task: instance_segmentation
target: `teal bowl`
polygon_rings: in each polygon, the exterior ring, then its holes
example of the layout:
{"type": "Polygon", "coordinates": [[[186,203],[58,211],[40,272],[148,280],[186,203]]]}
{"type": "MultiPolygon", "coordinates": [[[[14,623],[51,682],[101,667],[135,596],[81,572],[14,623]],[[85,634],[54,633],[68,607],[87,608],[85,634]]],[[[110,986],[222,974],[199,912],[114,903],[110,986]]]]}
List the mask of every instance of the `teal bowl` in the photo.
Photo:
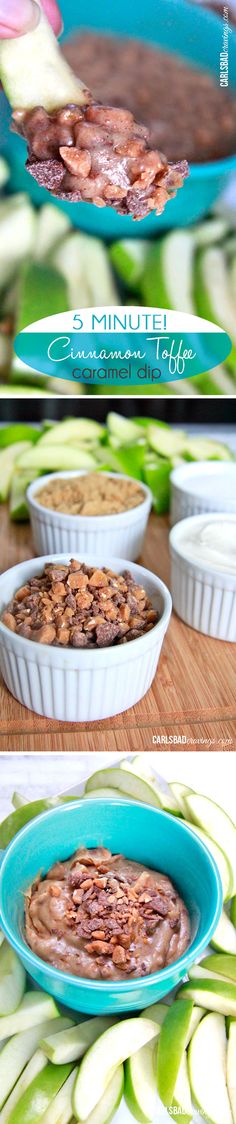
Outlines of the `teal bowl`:
{"type": "MultiPolygon", "coordinates": [[[[89,28],[142,39],[155,44],[167,51],[176,52],[189,61],[206,69],[219,80],[219,60],[222,47],[222,21],[215,15],[183,0],[163,0],[159,4],[152,0],[128,0],[117,0],[111,5],[110,0],[105,0],[99,5],[96,0],[91,0],[85,11],[75,0],[61,0],[60,5],[64,22],[64,39],[78,29],[89,28]]],[[[231,172],[236,171],[236,155],[219,161],[191,166],[189,178],[174,200],[168,203],[162,216],[151,215],[139,225],[130,218],[117,215],[111,208],[97,209],[89,204],[58,204],[69,216],[74,226],[93,235],[109,240],[131,237],[150,238],[166,228],[186,226],[208,212],[217,197],[222,191],[231,172]]],[[[9,134],[9,112],[6,101],[2,95],[0,138],[0,148],[9,157],[11,166],[11,190],[27,191],[36,204],[45,202],[48,198],[46,190],[40,189],[24,169],[25,145],[21,139],[9,134]]],[[[229,61],[230,87],[236,87],[236,33],[230,29],[229,44],[229,61]]]]}
{"type": "Polygon", "coordinates": [[[168,814],[145,805],[139,805],[128,801],[91,799],[61,806],[40,816],[25,827],[9,845],[3,858],[0,876],[0,923],[5,935],[18,954],[27,971],[37,984],[62,1004],[88,1014],[99,1015],[139,1009],[159,1000],[179,983],[192,963],[200,956],[212,936],[220,916],[222,905],[221,881],[217,868],[208,850],[183,822],[168,814]],[[132,859],[168,874],[177,887],[187,906],[191,921],[191,943],[185,954],[169,967],[149,976],[126,981],[101,982],[65,974],[40,959],[29,949],[24,939],[24,893],[40,871],[44,875],[56,860],[65,860],[82,844],[88,847],[107,846],[113,853],[120,852],[132,859]]]}

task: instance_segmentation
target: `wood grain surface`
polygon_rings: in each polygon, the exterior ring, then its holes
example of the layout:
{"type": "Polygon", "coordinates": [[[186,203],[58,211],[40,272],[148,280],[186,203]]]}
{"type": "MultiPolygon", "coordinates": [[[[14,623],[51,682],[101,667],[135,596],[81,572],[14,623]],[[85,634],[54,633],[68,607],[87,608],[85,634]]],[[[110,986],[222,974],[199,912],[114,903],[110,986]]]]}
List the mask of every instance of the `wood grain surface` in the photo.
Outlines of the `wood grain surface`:
{"type": "MultiPolygon", "coordinates": [[[[72,724],[42,718],[19,704],[10,694],[1,680],[0,685],[0,752],[20,752],[30,751],[53,752],[67,750],[85,752],[102,751],[127,752],[159,749],[218,750],[236,750],[236,669],[235,646],[203,636],[187,626],[173,613],[162,651],[157,674],[151,688],[141,702],[121,715],[100,722],[72,724]]],[[[34,554],[29,524],[18,525],[10,523],[7,508],[2,506],[0,514],[0,567],[2,571],[34,554]]],[[[142,559],[144,565],[158,574],[169,585],[168,520],[154,515],[150,519],[142,559]]]]}

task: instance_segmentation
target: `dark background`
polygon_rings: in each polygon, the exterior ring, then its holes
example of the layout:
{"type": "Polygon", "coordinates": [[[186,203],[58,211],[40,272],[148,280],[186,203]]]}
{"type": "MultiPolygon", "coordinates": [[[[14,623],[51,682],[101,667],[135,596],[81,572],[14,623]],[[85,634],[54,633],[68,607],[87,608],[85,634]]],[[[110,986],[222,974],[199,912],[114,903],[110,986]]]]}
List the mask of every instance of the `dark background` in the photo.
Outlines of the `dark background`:
{"type": "Polygon", "coordinates": [[[69,397],[46,399],[10,399],[0,402],[0,423],[31,421],[40,423],[44,419],[60,420],[64,417],[73,416],[83,416],[103,422],[108,412],[112,410],[129,417],[146,415],[169,423],[183,425],[187,424],[224,425],[236,425],[236,399],[209,398],[176,398],[142,399],[133,397],[128,399],[122,398],[90,398],[85,396],[77,399],[69,397]]]}

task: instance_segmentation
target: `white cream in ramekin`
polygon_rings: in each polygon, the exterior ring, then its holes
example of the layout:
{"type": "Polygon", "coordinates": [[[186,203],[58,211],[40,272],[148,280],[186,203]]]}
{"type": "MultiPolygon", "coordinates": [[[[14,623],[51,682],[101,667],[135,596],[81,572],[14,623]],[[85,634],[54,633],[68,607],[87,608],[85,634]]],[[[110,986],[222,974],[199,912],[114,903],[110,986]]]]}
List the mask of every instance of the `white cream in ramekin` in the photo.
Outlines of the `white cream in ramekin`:
{"type": "MultiPolygon", "coordinates": [[[[83,649],[55,647],[38,643],[24,638],[9,629],[0,621],[0,669],[7,687],[17,700],[30,709],[41,715],[65,722],[90,722],[108,718],[122,712],[136,704],[148,691],[155,675],[164,638],[170,619],[172,602],[168,588],[152,572],[126,560],[100,554],[96,555],[80,553],[77,558],[88,566],[105,566],[120,574],[128,567],[136,583],[144,587],[154,607],[159,611],[159,622],[141,637],[125,644],[99,649],[83,649]]],[[[71,554],[63,553],[25,561],[5,572],[0,578],[0,616],[18,589],[33,577],[42,573],[47,562],[68,563],[71,554]]]]}
{"type": "MultiPolygon", "coordinates": [[[[45,507],[37,501],[37,494],[51,479],[67,479],[88,474],[87,470],[52,473],[39,478],[30,485],[27,491],[27,497],[33,534],[34,544],[38,554],[66,552],[77,553],[98,552],[124,558],[129,561],[135,560],[141,554],[148,519],[152,504],[152,497],[150,489],[140,481],[140,487],[143,491],[143,501],[138,505],[123,512],[109,515],[86,516],[80,515],[70,515],[45,507]]],[[[129,480],[136,484],[133,478],[110,472],[102,474],[117,479],[129,480]]]]}
{"type": "Polygon", "coordinates": [[[236,462],[230,461],[207,461],[181,464],[172,471],[170,479],[171,483],[171,526],[181,520],[191,516],[207,512],[228,512],[236,515],[236,462]]]}
{"type": "Polygon", "coordinates": [[[236,516],[225,513],[213,513],[204,515],[197,515],[181,521],[173,527],[170,533],[171,575],[171,584],[174,608],[179,616],[190,626],[207,635],[232,642],[236,642],[236,516]]]}

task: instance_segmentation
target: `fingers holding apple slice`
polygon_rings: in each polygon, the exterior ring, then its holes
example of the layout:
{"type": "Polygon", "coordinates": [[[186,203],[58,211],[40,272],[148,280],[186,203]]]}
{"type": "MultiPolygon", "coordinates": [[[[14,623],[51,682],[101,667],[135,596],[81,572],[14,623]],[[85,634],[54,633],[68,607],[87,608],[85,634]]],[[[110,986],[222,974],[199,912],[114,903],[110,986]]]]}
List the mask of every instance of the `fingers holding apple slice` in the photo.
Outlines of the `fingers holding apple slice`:
{"type": "Polygon", "coordinates": [[[212,1124],[233,1124],[230,1101],[226,1083],[226,1067],[227,1045],[225,1026],[225,1021],[222,1015],[218,1013],[213,1013],[205,1016],[197,1028],[190,1044],[188,1056],[188,1069],[191,1089],[194,1100],[204,1118],[212,1124]]]}

